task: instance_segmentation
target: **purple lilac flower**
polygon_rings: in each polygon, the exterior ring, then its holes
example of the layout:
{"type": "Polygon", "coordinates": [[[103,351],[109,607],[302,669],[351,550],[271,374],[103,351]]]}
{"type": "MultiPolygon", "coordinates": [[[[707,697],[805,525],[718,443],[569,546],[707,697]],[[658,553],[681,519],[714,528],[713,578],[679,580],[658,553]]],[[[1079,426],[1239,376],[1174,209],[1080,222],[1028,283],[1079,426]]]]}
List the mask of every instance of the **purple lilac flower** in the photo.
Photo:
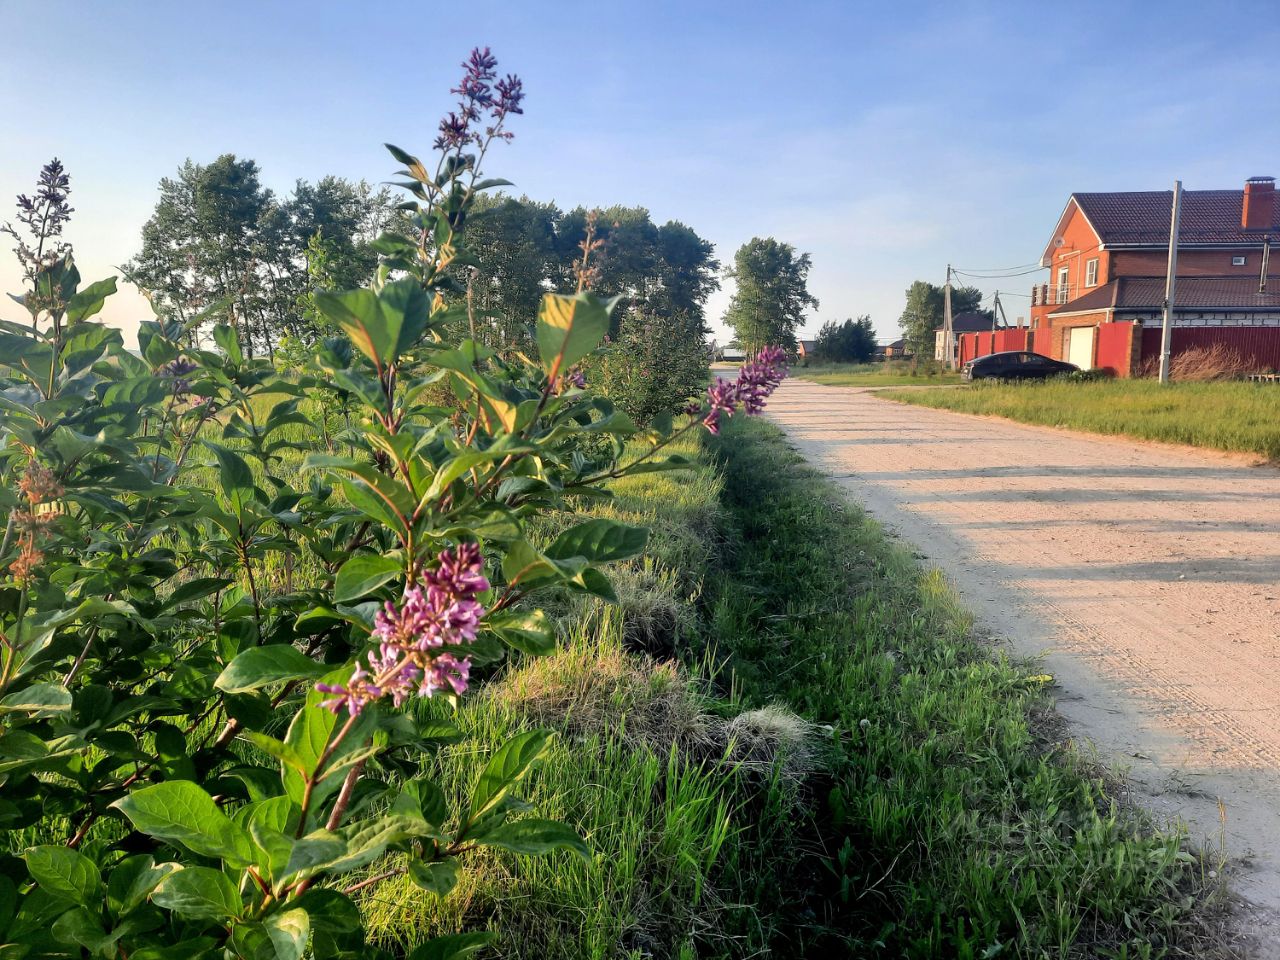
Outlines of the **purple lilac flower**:
{"type": "Polygon", "coordinates": [[[710,386],[707,391],[707,401],[709,409],[704,418],[703,423],[711,434],[718,435],[719,431],[719,420],[721,415],[730,416],[735,412],[737,401],[737,387],[736,383],[717,377],[715,383],[710,386]]]}
{"type": "Polygon", "coordinates": [[[441,121],[435,149],[449,150],[482,143],[482,136],[473,125],[481,120],[483,113],[487,111],[492,123],[485,128],[485,135],[506,140],[512,139],[512,133],[500,130],[503,119],[510,114],[523,114],[521,104],[524,97],[522,81],[513,74],[499,80],[496,70],[497,62],[488,48],[475,48],[463,65],[464,73],[459,85],[450,91],[459,97],[457,110],[451,113],[441,121]]]}
{"type": "Polygon", "coordinates": [[[376,616],[372,635],[379,647],[367,655],[368,669],[358,663],[346,685],[317,684],[316,690],[333,696],[321,704],[336,713],[345,708],[354,717],[370,703],[387,695],[398,708],[414,692],[426,698],[448,688],[459,695],[466,691],[471,663],[467,655],[453,652],[475,640],[485,608],[474,598],[491,587],[484,573],[484,560],[476,544],[462,544],[455,550],[449,548],[440,554],[437,566],[423,576],[423,585],[408,587],[398,605],[388,602],[376,616]]]}
{"type": "MultiPolygon", "coordinates": [[[[736,381],[727,381],[720,377],[708,388],[706,397],[707,409],[702,422],[711,434],[718,435],[721,417],[732,417],[739,403],[747,415],[756,415],[763,411],[767,399],[787,375],[784,351],[779,347],[766,347],[752,360],[743,365],[736,381]]],[[[692,405],[687,412],[696,413],[702,412],[702,407],[692,405]]]]}
{"type": "Polygon", "coordinates": [[[185,357],[179,357],[160,367],[160,375],[172,381],[172,390],[175,397],[182,397],[190,391],[191,385],[187,375],[197,370],[197,364],[185,357]]]}

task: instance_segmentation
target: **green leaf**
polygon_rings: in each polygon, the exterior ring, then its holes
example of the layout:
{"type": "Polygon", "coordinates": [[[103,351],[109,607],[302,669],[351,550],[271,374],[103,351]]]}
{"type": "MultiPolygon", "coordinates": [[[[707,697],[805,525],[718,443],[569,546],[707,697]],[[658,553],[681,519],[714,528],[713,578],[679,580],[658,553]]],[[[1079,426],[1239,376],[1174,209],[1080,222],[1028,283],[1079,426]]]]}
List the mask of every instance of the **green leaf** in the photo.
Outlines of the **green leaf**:
{"type": "Polygon", "coordinates": [[[647,528],[620,523],[609,519],[599,518],[586,521],[563,532],[546,551],[546,556],[555,559],[567,559],[573,557],[582,557],[595,563],[609,562],[630,558],[642,552],[647,542],[649,532],[647,528]]]}
{"type": "Polygon", "coordinates": [[[90,859],[77,851],[61,846],[45,845],[29,848],[24,855],[29,872],[43,890],[51,895],[85,905],[95,903],[100,898],[102,889],[100,870],[90,859]]]}
{"type": "Polygon", "coordinates": [[[415,885],[438,897],[445,898],[454,888],[458,881],[458,862],[454,857],[445,860],[426,862],[419,860],[410,860],[408,864],[408,875],[415,885]]]}
{"type": "Polygon", "coordinates": [[[338,572],[335,580],[334,601],[341,603],[352,601],[363,597],[392,580],[402,573],[403,563],[398,558],[369,554],[364,554],[353,557],[345,562],[338,572]]]}
{"type": "Polygon", "coordinates": [[[233,580],[215,577],[200,577],[182,584],[168,598],[165,602],[166,610],[181,604],[201,599],[232,584],[233,580]]]}
{"type": "Polygon", "coordinates": [[[553,624],[542,610],[526,611],[504,611],[488,616],[483,623],[505,643],[513,648],[534,656],[547,655],[555,649],[556,638],[553,624]]]}
{"type": "Polygon", "coordinates": [[[303,957],[310,935],[310,919],[305,909],[296,908],[267,916],[263,923],[275,949],[277,960],[299,960],[303,957]]]}
{"type": "Polygon", "coordinates": [[[281,877],[297,875],[306,876],[342,859],[350,852],[346,840],[332,831],[322,829],[311,833],[293,843],[281,877]]]}
{"type": "Polygon", "coordinates": [[[120,862],[110,871],[107,887],[108,908],[118,916],[123,916],[142,903],[167,875],[181,868],[180,864],[171,862],[156,865],[151,855],[136,855],[120,862]]]}
{"type": "Polygon", "coordinates": [[[214,684],[216,688],[227,693],[241,693],[254,690],[275,682],[319,677],[330,671],[329,667],[314,660],[291,646],[282,643],[251,648],[237,655],[218,677],[214,684]]]}
{"type": "Polygon", "coordinates": [[[251,469],[246,462],[239,454],[211,441],[206,440],[202,443],[216,455],[219,466],[221,487],[223,492],[229,495],[235,492],[242,491],[252,493],[255,486],[251,469]]]}
{"type": "Polygon", "coordinates": [[[112,804],[126,816],[137,830],[150,836],[180,844],[196,854],[241,863],[251,862],[253,858],[252,842],[245,830],[234,823],[220,810],[210,795],[194,782],[173,780],[145,787],[112,804]]]}
{"type": "Polygon", "coordinates": [[[548,748],[552,733],[546,730],[533,730],[512,737],[497,750],[484,769],[473,791],[469,819],[472,823],[496,807],[516,783],[523,778],[533,763],[543,755],[548,748]]]}
{"type": "Polygon", "coordinates": [[[236,330],[232,326],[225,324],[218,324],[213,329],[212,333],[215,342],[233,366],[238,366],[243,363],[243,355],[236,330]]]}
{"type": "Polygon", "coordinates": [[[410,277],[387,284],[378,292],[367,289],[340,292],[320,291],[315,294],[315,303],[320,312],[333,321],[349,336],[353,343],[379,370],[394,362],[413,345],[427,327],[430,305],[419,282],[410,277]]]}
{"type": "Polygon", "coordinates": [[[71,693],[62,685],[54,683],[38,683],[10,694],[0,700],[0,714],[15,712],[30,713],[39,716],[47,716],[71,711],[73,699],[71,693]]]}
{"type": "Polygon", "coordinates": [[[115,293],[117,278],[111,277],[105,280],[98,281],[77,292],[67,303],[65,316],[69,325],[78,323],[99,312],[103,307],[106,297],[115,293]]]}
{"type": "Polygon", "coordinates": [[[432,939],[414,949],[408,956],[407,960],[454,960],[474,954],[493,941],[495,937],[493,933],[485,931],[448,935],[432,939]]]}
{"type": "Polygon", "coordinates": [[[610,314],[617,299],[604,301],[588,291],[572,296],[545,293],[539,310],[536,326],[536,338],[543,369],[549,373],[554,369],[563,375],[572,365],[596,348],[608,331],[610,314]]]}
{"type": "Polygon", "coordinates": [[[98,953],[112,946],[120,935],[108,935],[103,929],[100,917],[100,907],[95,906],[94,910],[81,906],[62,914],[53,924],[50,932],[55,940],[64,944],[74,944],[98,953]]]}
{"type": "Polygon", "coordinates": [[[531,855],[544,855],[556,849],[568,849],[588,863],[591,859],[590,850],[578,833],[565,823],[546,819],[533,818],[505,822],[478,838],[478,842],[484,845],[502,848],[518,854],[531,855]]]}
{"type": "Polygon", "coordinates": [[[241,737],[264,752],[278,760],[285,766],[289,767],[296,771],[302,772],[307,769],[306,761],[290,745],[264,734],[253,731],[243,731],[241,737]]]}
{"type": "Polygon", "coordinates": [[[239,917],[244,907],[236,885],[222,871],[200,866],[189,866],[166,877],[151,895],[153,903],[186,917],[196,918],[223,919],[239,917]]]}

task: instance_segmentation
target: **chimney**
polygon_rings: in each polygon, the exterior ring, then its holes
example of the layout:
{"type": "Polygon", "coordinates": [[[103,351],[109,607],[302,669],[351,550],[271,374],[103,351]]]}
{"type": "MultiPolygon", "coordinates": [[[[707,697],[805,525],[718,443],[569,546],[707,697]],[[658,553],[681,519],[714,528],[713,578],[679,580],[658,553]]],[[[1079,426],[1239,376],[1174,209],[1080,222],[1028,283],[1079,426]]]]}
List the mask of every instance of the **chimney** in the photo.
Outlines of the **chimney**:
{"type": "Polygon", "coordinates": [[[1274,217],[1273,206],[1275,198],[1275,177],[1260,176],[1249,178],[1244,185],[1242,216],[1242,228],[1246,230],[1262,230],[1271,229],[1274,217]]]}

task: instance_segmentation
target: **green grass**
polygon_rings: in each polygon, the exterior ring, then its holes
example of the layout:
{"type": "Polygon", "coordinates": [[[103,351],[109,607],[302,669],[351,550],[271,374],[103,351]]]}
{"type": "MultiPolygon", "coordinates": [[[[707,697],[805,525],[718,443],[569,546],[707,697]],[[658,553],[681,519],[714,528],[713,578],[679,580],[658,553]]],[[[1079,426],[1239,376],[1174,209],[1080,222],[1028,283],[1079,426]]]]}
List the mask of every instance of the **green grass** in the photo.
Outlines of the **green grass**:
{"type": "Polygon", "coordinates": [[[936,391],[895,391],[884,395],[893,400],[968,413],[1000,416],[1023,422],[1261,455],[1272,460],[1280,460],[1280,388],[1274,385],[1243,382],[1179,383],[1162,385],[1154,380],[1122,380],[1082,382],[1052,380],[1036,383],[1005,384],[981,382],[960,390],[936,391]]]}
{"type": "Polygon", "coordinates": [[[959,374],[943,370],[933,363],[921,363],[914,371],[911,363],[894,361],[885,363],[859,364],[817,364],[807,367],[797,367],[791,372],[794,377],[825,385],[878,387],[901,386],[931,386],[957,384],[961,383],[959,374]]]}
{"type": "Polygon", "coordinates": [[[1098,769],[1048,733],[1052,707],[1038,668],[1011,661],[970,638],[970,619],[938,572],[925,570],[786,446],[779,431],[765,422],[735,420],[714,448],[723,465],[732,531],[731,563],[716,576],[712,643],[747,702],[782,701],[813,721],[830,726],[831,781],[814,789],[812,835],[796,849],[821,849],[808,904],[820,921],[797,933],[807,955],[1028,957],[1137,956],[1206,951],[1198,903],[1205,893],[1201,870],[1178,836],[1154,832],[1140,817],[1119,807],[1098,769]]]}

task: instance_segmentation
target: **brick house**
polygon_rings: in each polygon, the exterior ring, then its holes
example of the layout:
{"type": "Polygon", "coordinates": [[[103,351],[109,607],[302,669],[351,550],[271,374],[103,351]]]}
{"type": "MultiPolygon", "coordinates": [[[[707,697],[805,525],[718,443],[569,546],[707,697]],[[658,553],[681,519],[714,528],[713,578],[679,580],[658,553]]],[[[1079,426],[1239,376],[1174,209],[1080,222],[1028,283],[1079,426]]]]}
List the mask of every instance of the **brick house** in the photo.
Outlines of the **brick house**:
{"type": "MultiPolygon", "coordinates": [[[[953,353],[959,358],[959,343],[958,338],[961,334],[990,331],[996,327],[990,315],[977,312],[962,312],[952,317],[953,334],[958,339],[953,339],[953,353]]],[[[944,327],[935,328],[935,348],[934,359],[940,362],[945,360],[944,327]]]]}
{"type": "MultiPolygon", "coordinates": [[[[1041,265],[1050,270],[1049,281],[1033,287],[1031,313],[1032,350],[1086,368],[1109,367],[1121,376],[1136,375],[1159,351],[1173,192],[1072,193],[1042,256],[1041,265]]],[[[1237,350],[1259,369],[1280,368],[1280,256],[1272,263],[1271,246],[1280,236],[1280,203],[1272,177],[1253,177],[1239,190],[1183,191],[1173,321],[1173,352],[1223,343],[1237,350]]]]}

